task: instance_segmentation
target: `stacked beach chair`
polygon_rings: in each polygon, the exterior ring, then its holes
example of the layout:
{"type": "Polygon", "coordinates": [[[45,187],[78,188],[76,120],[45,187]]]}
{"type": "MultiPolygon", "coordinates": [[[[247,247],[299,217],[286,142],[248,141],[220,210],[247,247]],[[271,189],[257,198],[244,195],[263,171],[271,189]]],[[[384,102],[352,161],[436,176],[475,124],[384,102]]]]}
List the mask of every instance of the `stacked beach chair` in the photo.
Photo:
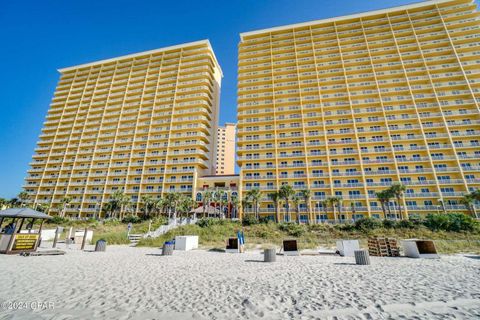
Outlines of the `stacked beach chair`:
{"type": "Polygon", "coordinates": [[[369,253],[370,256],[391,257],[397,257],[400,255],[397,240],[393,238],[373,237],[368,239],[368,243],[369,253]]]}

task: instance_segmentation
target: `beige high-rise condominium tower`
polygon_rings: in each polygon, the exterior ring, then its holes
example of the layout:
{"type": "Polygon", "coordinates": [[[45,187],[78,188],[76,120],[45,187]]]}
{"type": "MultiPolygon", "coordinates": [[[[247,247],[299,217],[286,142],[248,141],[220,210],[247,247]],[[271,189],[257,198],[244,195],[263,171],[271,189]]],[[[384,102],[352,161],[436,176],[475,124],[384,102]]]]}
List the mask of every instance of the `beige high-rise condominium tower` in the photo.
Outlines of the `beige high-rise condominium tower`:
{"type": "Polygon", "coordinates": [[[275,206],[268,196],[286,182],[297,191],[308,188],[311,192],[308,214],[304,200],[300,200],[301,219],[334,219],[333,203],[325,204],[324,199],[335,196],[342,200],[335,205],[335,216],[345,218],[364,216],[383,216],[382,204],[375,195],[395,182],[402,182],[406,187],[405,197],[397,204],[394,197],[386,207],[387,213],[409,215],[447,211],[466,212],[466,207],[459,202],[467,191],[480,187],[480,59],[480,19],[475,4],[470,0],[430,1],[382,10],[244,33],[239,46],[238,107],[238,154],[244,196],[250,189],[259,188],[263,194],[260,211],[262,215],[273,215],[275,206]]]}
{"type": "Polygon", "coordinates": [[[216,175],[231,175],[235,173],[235,146],[236,124],[232,123],[227,123],[222,127],[218,127],[217,132],[216,167],[216,175]]]}
{"type": "Polygon", "coordinates": [[[180,192],[191,195],[197,175],[211,174],[214,169],[214,142],[217,132],[220,88],[222,73],[209,42],[204,40],[61,69],[61,76],[34,155],[25,188],[30,194],[34,204],[46,203],[51,204],[51,212],[57,212],[63,198],[71,198],[68,208],[70,213],[91,214],[99,211],[112,193],[119,190],[129,196],[134,204],[143,194],[158,197],[167,192],[180,192]]]}

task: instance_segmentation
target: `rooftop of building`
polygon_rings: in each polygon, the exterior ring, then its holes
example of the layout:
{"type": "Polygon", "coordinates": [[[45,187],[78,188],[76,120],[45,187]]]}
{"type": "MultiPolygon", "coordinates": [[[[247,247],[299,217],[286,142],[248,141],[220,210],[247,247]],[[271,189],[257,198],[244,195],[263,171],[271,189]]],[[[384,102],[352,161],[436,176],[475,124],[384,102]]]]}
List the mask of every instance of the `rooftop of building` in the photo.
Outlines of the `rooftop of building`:
{"type": "MultiPolygon", "coordinates": [[[[456,0],[431,0],[425,1],[417,2],[405,5],[398,6],[375,10],[362,12],[346,15],[323,19],[304,22],[269,28],[240,33],[241,42],[245,37],[257,35],[289,29],[303,27],[313,25],[346,20],[364,17],[373,15],[382,14],[389,12],[398,11],[417,8],[431,5],[445,3],[449,2],[453,2],[456,0]]],[[[470,2],[474,3],[474,0],[470,0],[470,2]]]]}
{"type": "Polygon", "coordinates": [[[128,59],[157,53],[167,51],[179,49],[185,47],[195,46],[200,45],[206,45],[211,50],[214,61],[223,78],[223,73],[221,68],[216,57],[210,42],[208,39],[202,40],[180,44],[161,48],[145,51],[129,54],[112,58],[105,59],[91,62],[77,65],[58,69],[58,72],[62,73],[82,68],[103,64],[120,60],[128,59]]]}
{"type": "Polygon", "coordinates": [[[225,124],[223,125],[218,126],[218,129],[224,129],[228,126],[236,126],[236,123],[225,122],[227,123],[223,123],[225,124]]]}
{"type": "Polygon", "coordinates": [[[223,175],[206,175],[198,178],[222,178],[235,177],[239,177],[239,174],[227,174],[223,175]]]}

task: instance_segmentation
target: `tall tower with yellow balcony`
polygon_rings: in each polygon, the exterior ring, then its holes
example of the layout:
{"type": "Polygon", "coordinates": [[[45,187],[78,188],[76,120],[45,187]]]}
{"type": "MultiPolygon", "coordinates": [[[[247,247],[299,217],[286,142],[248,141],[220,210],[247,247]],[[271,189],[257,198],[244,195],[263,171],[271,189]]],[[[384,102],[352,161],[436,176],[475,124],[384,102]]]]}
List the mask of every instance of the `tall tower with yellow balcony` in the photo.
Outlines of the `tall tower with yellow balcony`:
{"type": "MultiPolygon", "coordinates": [[[[384,217],[384,212],[376,194],[398,181],[406,186],[405,195],[398,204],[394,196],[387,205],[386,213],[397,217],[401,209],[404,217],[439,212],[467,212],[460,201],[463,195],[480,186],[480,19],[472,0],[437,0],[357,14],[243,33],[239,44],[238,83],[238,163],[241,169],[243,196],[251,189],[258,188],[263,193],[259,214],[272,216],[275,207],[268,195],[288,183],[298,192],[303,189],[311,190],[309,205],[301,199],[298,204],[301,219],[334,219],[334,205],[337,218],[349,219],[364,216],[384,217]],[[340,204],[324,202],[333,196],[340,200],[340,204]]],[[[296,211],[290,201],[291,213],[296,211]]]]}
{"type": "Polygon", "coordinates": [[[215,141],[217,133],[220,88],[222,73],[209,41],[204,40],[61,69],[61,75],[29,170],[25,188],[29,193],[33,204],[49,203],[51,213],[57,212],[64,198],[71,199],[66,214],[85,215],[99,212],[112,193],[119,190],[129,197],[133,205],[133,211],[139,211],[138,201],[143,194],[159,197],[168,192],[192,193],[197,175],[211,174],[215,167],[215,141]]]}

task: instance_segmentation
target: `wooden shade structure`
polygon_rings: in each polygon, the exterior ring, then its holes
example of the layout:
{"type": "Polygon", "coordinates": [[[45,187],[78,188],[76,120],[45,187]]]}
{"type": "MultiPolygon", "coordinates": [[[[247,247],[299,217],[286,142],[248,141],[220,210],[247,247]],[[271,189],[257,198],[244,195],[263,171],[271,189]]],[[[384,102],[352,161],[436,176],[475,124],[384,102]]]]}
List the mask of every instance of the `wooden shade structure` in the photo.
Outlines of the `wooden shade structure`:
{"type": "Polygon", "coordinates": [[[12,254],[24,252],[31,252],[36,251],[40,240],[40,236],[43,224],[46,219],[51,219],[51,217],[44,213],[27,208],[12,208],[0,211],[0,253],[7,254],[12,254]],[[42,221],[38,230],[33,229],[34,224],[37,219],[42,221]],[[8,224],[5,222],[11,222],[8,224]]]}
{"type": "Polygon", "coordinates": [[[199,207],[195,209],[190,211],[191,214],[202,215],[205,209],[205,211],[205,213],[208,215],[218,215],[220,214],[220,210],[212,206],[207,206],[206,205],[204,210],[204,207],[204,206],[199,206],[199,207]]]}

